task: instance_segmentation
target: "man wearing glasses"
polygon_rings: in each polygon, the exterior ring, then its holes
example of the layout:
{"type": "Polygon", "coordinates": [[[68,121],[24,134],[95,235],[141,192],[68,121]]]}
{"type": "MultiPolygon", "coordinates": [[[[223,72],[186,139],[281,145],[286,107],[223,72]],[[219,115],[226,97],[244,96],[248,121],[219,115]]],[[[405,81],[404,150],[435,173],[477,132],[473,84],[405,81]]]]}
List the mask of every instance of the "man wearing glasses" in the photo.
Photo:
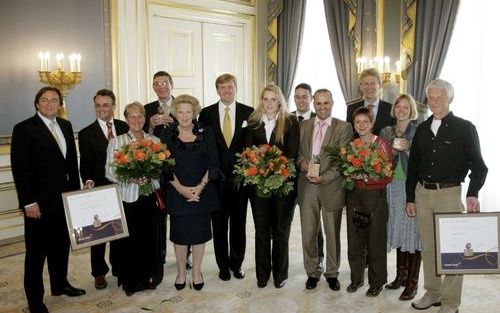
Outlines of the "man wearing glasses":
{"type": "Polygon", "coordinates": [[[173,80],[171,75],[165,71],[159,71],[153,75],[153,89],[159,99],[145,105],[146,119],[144,126],[144,131],[159,137],[163,128],[173,122],[174,118],[170,113],[170,108],[172,101],[174,98],[171,94],[174,85],[173,80]]]}

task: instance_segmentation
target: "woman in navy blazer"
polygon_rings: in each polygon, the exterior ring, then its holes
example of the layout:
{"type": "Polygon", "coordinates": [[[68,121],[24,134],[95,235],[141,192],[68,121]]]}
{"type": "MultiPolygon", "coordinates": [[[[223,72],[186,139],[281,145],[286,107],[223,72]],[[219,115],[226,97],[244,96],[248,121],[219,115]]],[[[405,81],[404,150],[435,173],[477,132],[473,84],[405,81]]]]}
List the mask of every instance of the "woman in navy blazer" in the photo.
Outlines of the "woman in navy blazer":
{"type": "MultiPolygon", "coordinates": [[[[272,270],[275,288],[283,287],[288,276],[288,245],[295,195],[294,191],[283,197],[273,196],[266,198],[259,197],[254,189],[250,195],[253,217],[255,226],[256,272],[258,288],[262,288],[266,286],[272,270]]],[[[277,146],[289,160],[293,164],[297,156],[299,145],[299,125],[295,116],[288,113],[286,103],[282,91],[276,85],[268,85],[261,93],[260,101],[256,109],[249,117],[249,124],[246,134],[245,146],[268,144],[277,146]]]]}

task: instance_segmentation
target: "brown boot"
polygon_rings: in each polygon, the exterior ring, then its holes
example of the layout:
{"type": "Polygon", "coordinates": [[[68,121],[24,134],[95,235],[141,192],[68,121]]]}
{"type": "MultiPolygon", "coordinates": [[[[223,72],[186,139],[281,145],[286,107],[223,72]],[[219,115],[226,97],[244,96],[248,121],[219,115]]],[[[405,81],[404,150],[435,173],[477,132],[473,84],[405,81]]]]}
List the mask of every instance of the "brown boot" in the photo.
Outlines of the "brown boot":
{"type": "Polygon", "coordinates": [[[405,301],[413,299],[417,293],[420,268],[421,260],[421,254],[419,250],[414,253],[409,253],[408,256],[409,264],[408,273],[408,277],[405,288],[399,298],[401,301],[405,301]]]}
{"type": "Polygon", "coordinates": [[[400,248],[399,247],[397,250],[397,274],[393,282],[389,283],[390,284],[385,285],[385,288],[392,289],[398,289],[406,284],[406,282],[408,274],[408,252],[401,252],[400,248]]]}

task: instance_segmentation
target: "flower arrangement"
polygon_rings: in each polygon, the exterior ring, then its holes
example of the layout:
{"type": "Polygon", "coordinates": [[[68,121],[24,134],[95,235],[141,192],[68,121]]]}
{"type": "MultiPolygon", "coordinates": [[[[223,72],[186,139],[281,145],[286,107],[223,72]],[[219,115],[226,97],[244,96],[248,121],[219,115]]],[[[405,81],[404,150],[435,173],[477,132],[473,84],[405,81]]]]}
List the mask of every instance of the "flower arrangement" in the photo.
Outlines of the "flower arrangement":
{"type": "MultiPolygon", "coordinates": [[[[170,157],[171,154],[164,143],[155,143],[150,139],[143,139],[141,140],[136,140],[126,145],[124,145],[114,153],[114,158],[112,164],[115,168],[115,173],[119,183],[124,184],[128,183],[132,179],[144,179],[148,181],[159,178],[163,171],[173,167],[176,161],[170,157]]],[[[150,182],[145,184],[139,184],[139,195],[149,195],[153,193],[154,187],[150,182]]]]}
{"type": "Polygon", "coordinates": [[[265,144],[258,147],[254,146],[244,149],[242,153],[237,154],[238,159],[233,172],[236,175],[235,182],[238,187],[242,184],[244,186],[251,185],[256,187],[257,195],[265,198],[274,195],[281,196],[285,196],[294,189],[294,184],[292,180],[295,176],[296,172],[294,164],[283,155],[281,150],[275,146],[265,144]]]}
{"type": "Polygon", "coordinates": [[[375,143],[365,146],[361,139],[358,138],[342,147],[325,147],[325,151],[329,154],[330,159],[343,179],[342,185],[345,189],[352,190],[354,187],[354,179],[360,177],[372,179],[381,179],[387,177],[391,177],[392,173],[392,165],[388,158],[386,153],[375,143]]]}

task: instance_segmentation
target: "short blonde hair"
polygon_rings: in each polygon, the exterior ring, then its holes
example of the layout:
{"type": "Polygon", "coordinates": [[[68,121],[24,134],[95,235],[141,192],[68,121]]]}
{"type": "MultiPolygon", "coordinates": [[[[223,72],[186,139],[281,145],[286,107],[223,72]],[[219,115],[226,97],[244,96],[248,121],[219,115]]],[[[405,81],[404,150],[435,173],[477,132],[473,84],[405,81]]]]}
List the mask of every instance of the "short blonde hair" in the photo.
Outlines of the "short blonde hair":
{"type": "Polygon", "coordinates": [[[360,73],[359,83],[361,84],[364,78],[368,76],[372,76],[376,78],[380,86],[381,85],[382,85],[379,71],[375,68],[369,68],[364,70],[363,70],[361,74],[360,73]]]}
{"type": "Polygon", "coordinates": [[[199,102],[198,99],[193,96],[187,94],[183,94],[174,98],[174,99],[171,106],[173,114],[176,116],[177,115],[177,111],[180,104],[185,103],[189,104],[192,106],[193,112],[194,117],[198,116],[198,115],[201,111],[201,107],[199,102]]]}
{"type": "Polygon", "coordinates": [[[403,100],[407,100],[409,104],[410,108],[410,114],[409,119],[412,120],[416,120],[418,116],[417,111],[416,101],[414,99],[410,94],[401,94],[395,101],[391,109],[391,116],[396,119],[395,112],[395,108],[397,104],[403,100]]]}
{"type": "Polygon", "coordinates": [[[221,84],[223,84],[230,81],[233,81],[235,87],[237,88],[237,79],[234,75],[227,73],[221,75],[216,79],[215,84],[216,89],[218,89],[218,85],[221,84]]]}
{"type": "Polygon", "coordinates": [[[124,115],[126,119],[130,114],[134,113],[138,113],[144,116],[145,117],[146,116],[144,107],[140,102],[136,101],[133,102],[128,104],[127,104],[124,110],[124,115]]]}

